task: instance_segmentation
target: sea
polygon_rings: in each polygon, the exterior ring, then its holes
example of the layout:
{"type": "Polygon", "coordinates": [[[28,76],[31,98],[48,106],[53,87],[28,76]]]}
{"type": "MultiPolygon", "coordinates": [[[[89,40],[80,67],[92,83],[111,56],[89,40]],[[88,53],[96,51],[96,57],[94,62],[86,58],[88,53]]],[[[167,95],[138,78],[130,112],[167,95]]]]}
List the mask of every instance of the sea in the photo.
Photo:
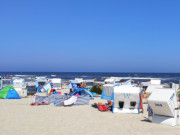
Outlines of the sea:
{"type": "Polygon", "coordinates": [[[95,79],[96,77],[96,80],[102,81],[106,78],[111,77],[140,77],[161,78],[162,82],[163,83],[167,83],[171,82],[178,83],[180,82],[180,73],[137,73],[113,72],[0,72],[0,76],[4,78],[8,78],[9,76],[22,75],[26,75],[41,76],[45,76],[49,78],[60,78],[65,81],[70,80],[76,78],[91,79],[95,79]]]}

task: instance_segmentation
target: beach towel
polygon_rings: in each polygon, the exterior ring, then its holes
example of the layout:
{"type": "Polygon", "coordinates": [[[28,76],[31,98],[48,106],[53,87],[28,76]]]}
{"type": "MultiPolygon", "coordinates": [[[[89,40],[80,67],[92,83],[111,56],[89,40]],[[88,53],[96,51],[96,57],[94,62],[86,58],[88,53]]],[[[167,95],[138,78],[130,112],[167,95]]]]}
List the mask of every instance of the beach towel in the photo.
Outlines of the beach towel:
{"type": "Polygon", "coordinates": [[[98,108],[98,110],[103,112],[108,111],[107,107],[104,105],[99,105],[98,108]]]}

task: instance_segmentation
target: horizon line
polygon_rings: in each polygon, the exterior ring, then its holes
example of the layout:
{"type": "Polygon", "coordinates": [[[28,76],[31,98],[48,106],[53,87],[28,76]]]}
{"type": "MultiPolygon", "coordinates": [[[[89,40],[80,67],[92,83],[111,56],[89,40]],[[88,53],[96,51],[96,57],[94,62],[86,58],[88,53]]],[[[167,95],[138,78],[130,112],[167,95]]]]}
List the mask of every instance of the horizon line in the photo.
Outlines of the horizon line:
{"type": "Polygon", "coordinates": [[[35,72],[38,73],[36,72],[45,73],[171,73],[175,74],[178,73],[179,75],[180,72],[126,72],[128,71],[124,72],[120,72],[106,71],[101,72],[103,71],[81,71],[83,72],[79,71],[0,71],[0,74],[2,72],[3,73],[7,72],[12,73],[16,72],[29,73],[35,72]]]}

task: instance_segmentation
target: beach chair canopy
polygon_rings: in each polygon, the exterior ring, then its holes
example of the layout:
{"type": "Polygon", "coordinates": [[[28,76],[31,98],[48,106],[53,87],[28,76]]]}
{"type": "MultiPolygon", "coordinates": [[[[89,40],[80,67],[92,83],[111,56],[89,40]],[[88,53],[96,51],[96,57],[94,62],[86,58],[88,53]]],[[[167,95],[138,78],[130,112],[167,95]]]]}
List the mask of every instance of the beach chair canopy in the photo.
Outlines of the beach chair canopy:
{"type": "Polygon", "coordinates": [[[114,92],[114,86],[116,85],[112,84],[106,84],[104,85],[103,86],[103,92],[101,94],[101,99],[112,100],[113,97],[112,96],[113,90],[114,92]]]}

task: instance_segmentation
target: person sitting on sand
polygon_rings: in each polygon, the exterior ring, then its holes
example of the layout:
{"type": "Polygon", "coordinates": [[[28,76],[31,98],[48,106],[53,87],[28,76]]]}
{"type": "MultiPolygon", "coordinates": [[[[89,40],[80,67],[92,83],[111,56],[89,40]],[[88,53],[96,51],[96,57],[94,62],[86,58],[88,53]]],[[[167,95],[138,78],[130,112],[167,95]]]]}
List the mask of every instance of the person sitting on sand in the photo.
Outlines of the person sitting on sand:
{"type": "Polygon", "coordinates": [[[79,88],[83,88],[83,83],[80,83],[79,88]]]}
{"type": "Polygon", "coordinates": [[[86,82],[83,82],[82,84],[82,88],[86,88],[86,82]]]}

